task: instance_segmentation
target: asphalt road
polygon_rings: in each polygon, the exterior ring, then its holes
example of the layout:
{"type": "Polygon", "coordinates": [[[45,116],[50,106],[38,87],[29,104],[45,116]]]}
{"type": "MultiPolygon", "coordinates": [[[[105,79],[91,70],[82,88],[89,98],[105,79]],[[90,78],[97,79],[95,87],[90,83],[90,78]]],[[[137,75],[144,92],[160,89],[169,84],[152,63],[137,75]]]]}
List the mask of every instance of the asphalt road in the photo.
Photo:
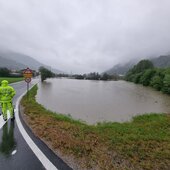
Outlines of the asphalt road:
{"type": "MultiPolygon", "coordinates": [[[[3,125],[2,122],[1,120],[0,123],[2,127],[0,125],[0,170],[43,170],[45,169],[43,164],[42,164],[34,153],[31,149],[27,144],[25,140],[21,134],[17,124],[15,120],[13,123],[10,119],[3,125]]],[[[21,120],[24,128],[28,134],[34,142],[43,153],[56,168],[56,170],[70,170],[71,168],[66,164],[58,157],[41,141],[33,135],[31,131],[25,124],[21,118],[21,120]]],[[[19,82],[21,83],[12,84],[12,85],[16,91],[16,94],[14,99],[14,103],[15,105],[17,100],[26,90],[26,83],[24,82],[19,82]]],[[[31,84],[31,86],[37,82],[39,80],[33,80],[31,84]]],[[[2,120],[2,116],[0,116],[1,118],[2,120]]]]}

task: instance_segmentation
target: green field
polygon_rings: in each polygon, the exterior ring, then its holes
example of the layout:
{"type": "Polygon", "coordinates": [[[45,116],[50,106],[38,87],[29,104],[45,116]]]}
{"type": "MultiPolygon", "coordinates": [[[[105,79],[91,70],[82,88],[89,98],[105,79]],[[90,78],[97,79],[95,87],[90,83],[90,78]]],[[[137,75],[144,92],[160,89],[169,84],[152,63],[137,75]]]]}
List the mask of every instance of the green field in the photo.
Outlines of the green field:
{"type": "Polygon", "coordinates": [[[21,103],[24,108],[24,116],[27,123],[36,135],[42,139],[47,144],[57,153],[61,153],[66,156],[66,158],[73,160],[76,165],[79,165],[79,169],[123,170],[149,170],[153,169],[162,170],[169,170],[170,164],[170,114],[147,114],[135,117],[131,122],[119,123],[110,122],[108,123],[100,123],[96,125],[88,125],[85,123],[75,120],[70,117],[55,113],[45,109],[44,107],[36,102],[35,97],[37,90],[37,85],[30,92],[28,101],[26,96],[23,98],[21,103]]]}
{"type": "Polygon", "coordinates": [[[17,78],[9,77],[0,77],[0,83],[2,80],[6,80],[10,83],[13,83],[18,82],[24,80],[24,78],[22,77],[17,78]]]}

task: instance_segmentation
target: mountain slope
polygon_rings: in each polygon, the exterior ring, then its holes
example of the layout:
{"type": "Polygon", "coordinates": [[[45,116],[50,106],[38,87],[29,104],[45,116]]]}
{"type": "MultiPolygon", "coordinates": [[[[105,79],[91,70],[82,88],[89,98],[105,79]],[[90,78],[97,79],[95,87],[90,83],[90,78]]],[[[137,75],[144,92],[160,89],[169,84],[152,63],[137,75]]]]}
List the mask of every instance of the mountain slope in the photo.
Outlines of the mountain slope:
{"type": "Polygon", "coordinates": [[[151,60],[155,67],[160,67],[161,68],[166,67],[170,67],[170,55],[166,55],[168,56],[160,56],[157,58],[155,58],[151,59],[151,60]]]}
{"type": "Polygon", "coordinates": [[[105,72],[109,74],[111,74],[109,75],[114,74],[125,75],[128,70],[134,66],[137,62],[136,59],[135,61],[131,61],[127,63],[123,64],[118,64],[114,66],[110,69],[105,72]]]}
{"type": "Polygon", "coordinates": [[[29,56],[23,54],[15,53],[7,53],[2,56],[11,60],[14,60],[19,63],[27,66],[28,67],[33,68],[31,69],[37,70],[40,66],[44,65],[43,64],[34,59],[29,56]]]}
{"type": "Polygon", "coordinates": [[[1,55],[0,62],[1,63],[0,67],[6,67],[12,69],[10,68],[15,69],[23,69],[27,67],[28,67],[34,70],[38,70],[40,66],[43,66],[47,68],[52,70],[52,71],[56,73],[60,73],[62,72],[58,70],[50,67],[50,66],[45,65],[36,60],[31,57],[24,54],[17,53],[13,52],[0,52],[0,57],[1,55]]]}
{"type": "MultiPolygon", "coordinates": [[[[110,69],[106,71],[105,72],[109,74],[118,74],[125,75],[129,69],[133,67],[136,63],[137,64],[138,61],[134,59],[134,60],[131,61],[127,63],[123,64],[119,64],[114,66],[110,69]]],[[[166,67],[170,67],[170,55],[163,55],[165,56],[160,56],[156,58],[153,58],[149,59],[153,64],[156,67],[164,68],[166,67]]]]}
{"type": "Polygon", "coordinates": [[[13,60],[4,58],[0,56],[0,67],[7,67],[9,69],[14,69],[18,70],[26,68],[26,65],[19,63],[13,60]]]}

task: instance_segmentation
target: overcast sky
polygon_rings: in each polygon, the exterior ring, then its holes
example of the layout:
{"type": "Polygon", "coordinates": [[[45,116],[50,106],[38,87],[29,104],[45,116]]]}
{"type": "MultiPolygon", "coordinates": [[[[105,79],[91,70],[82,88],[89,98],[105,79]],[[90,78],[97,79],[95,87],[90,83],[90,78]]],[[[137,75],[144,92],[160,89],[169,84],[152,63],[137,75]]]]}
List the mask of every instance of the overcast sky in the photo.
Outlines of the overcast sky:
{"type": "Polygon", "coordinates": [[[0,0],[0,49],[7,49],[26,54],[46,64],[64,71],[76,73],[80,73],[96,71],[101,72],[106,70],[116,64],[124,62],[134,58],[142,58],[170,53],[170,0],[0,0]]]}

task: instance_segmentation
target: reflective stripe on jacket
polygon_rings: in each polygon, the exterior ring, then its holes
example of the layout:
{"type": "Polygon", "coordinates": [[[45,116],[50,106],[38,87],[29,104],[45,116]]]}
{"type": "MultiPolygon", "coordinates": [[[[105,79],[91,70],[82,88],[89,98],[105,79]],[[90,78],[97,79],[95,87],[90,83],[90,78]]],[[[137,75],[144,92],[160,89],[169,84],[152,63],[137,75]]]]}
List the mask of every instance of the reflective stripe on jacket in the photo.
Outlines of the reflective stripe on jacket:
{"type": "Polygon", "coordinates": [[[0,102],[7,101],[7,102],[11,102],[13,98],[16,93],[13,87],[9,86],[3,87],[1,85],[0,90],[0,102]]]}

